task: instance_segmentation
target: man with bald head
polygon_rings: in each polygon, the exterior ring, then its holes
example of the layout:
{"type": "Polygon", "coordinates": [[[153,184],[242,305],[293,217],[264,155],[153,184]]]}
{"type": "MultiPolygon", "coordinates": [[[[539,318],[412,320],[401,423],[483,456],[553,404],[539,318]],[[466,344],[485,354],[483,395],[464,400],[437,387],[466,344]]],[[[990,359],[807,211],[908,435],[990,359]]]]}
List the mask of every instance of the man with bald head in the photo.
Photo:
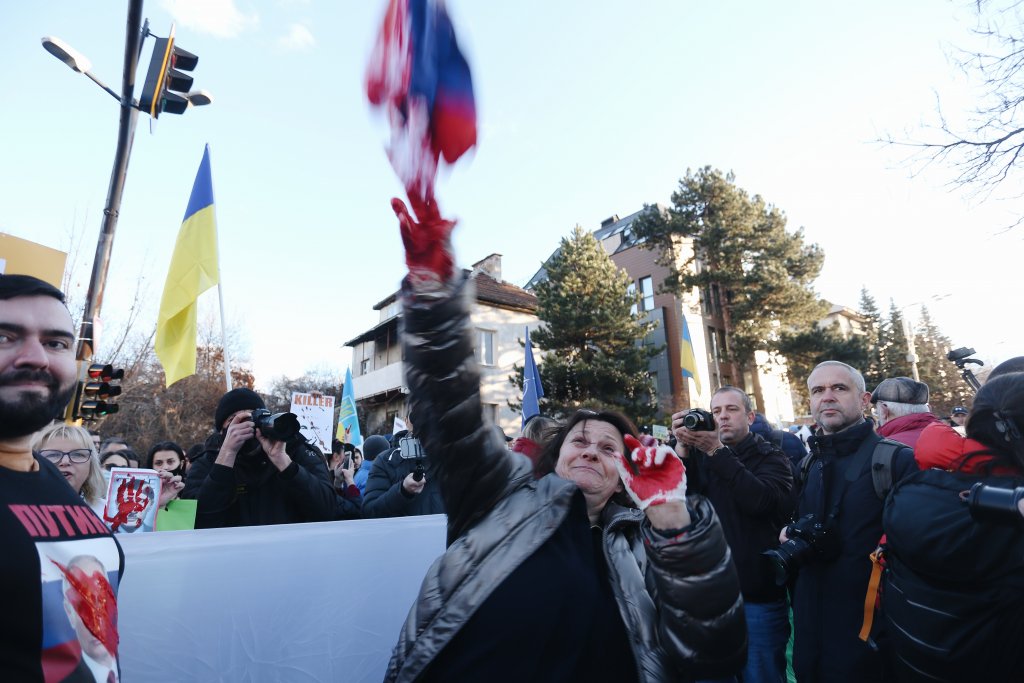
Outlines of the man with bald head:
{"type": "Polygon", "coordinates": [[[797,522],[783,530],[779,540],[785,541],[821,523],[826,541],[815,541],[798,562],[793,597],[794,631],[795,637],[793,662],[797,680],[864,683],[886,680],[886,654],[858,638],[864,616],[863,606],[871,572],[870,556],[882,535],[882,500],[876,491],[872,476],[873,454],[881,443],[892,449],[891,475],[894,482],[916,469],[912,450],[902,444],[884,441],[864,415],[872,400],[860,371],[839,361],[824,361],[814,368],[807,380],[812,414],[820,429],[809,440],[811,459],[798,504],[797,522]]]}

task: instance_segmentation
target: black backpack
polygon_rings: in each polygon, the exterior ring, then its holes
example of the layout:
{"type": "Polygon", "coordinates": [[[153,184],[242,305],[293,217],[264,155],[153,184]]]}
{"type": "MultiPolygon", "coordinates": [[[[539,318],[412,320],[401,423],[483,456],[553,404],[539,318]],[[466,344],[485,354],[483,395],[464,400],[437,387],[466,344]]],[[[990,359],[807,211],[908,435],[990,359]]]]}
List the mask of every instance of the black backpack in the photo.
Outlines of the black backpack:
{"type": "MultiPolygon", "coordinates": [[[[905,444],[882,437],[876,444],[872,453],[871,462],[872,483],[876,494],[880,500],[884,501],[893,485],[892,468],[892,461],[897,451],[902,448],[908,448],[905,444]]],[[[814,453],[810,453],[800,460],[799,471],[794,473],[797,486],[801,489],[806,480],[815,457],[814,453]]]]}

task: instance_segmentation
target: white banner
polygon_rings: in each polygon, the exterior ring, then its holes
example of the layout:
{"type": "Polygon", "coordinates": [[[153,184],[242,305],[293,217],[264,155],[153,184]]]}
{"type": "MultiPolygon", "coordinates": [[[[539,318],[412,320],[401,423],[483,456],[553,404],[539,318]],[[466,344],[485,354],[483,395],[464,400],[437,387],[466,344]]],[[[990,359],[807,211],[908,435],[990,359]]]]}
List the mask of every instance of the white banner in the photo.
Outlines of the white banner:
{"type": "Polygon", "coordinates": [[[121,675],[126,683],[176,683],[184,681],[381,682],[404,620],[417,595],[422,578],[433,561],[445,551],[445,519],[444,515],[155,533],[117,536],[125,553],[125,571],[118,593],[121,675]]]}

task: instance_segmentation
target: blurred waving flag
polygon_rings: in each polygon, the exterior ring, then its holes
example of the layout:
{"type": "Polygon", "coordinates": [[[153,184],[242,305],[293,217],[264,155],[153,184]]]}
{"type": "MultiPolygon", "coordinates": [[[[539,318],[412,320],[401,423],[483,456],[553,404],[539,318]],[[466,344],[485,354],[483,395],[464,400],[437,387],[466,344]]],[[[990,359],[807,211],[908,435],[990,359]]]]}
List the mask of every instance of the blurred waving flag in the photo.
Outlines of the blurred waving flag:
{"type": "Polygon", "coordinates": [[[522,424],[524,425],[529,418],[540,413],[539,401],[544,395],[539,373],[534,358],[530,339],[529,328],[526,328],[524,376],[522,406],[522,424]]]}
{"type": "Polygon", "coordinates": [[[336,436],[339,440],[352,444],[357,447],[361,447],[363,442],[358,421],[351,370],[347,367],[344,383],[343,392],[339,409],[339,418],[336,436]]]}
{"type": "Polygon", "coordinates": [[[697,368],[693,346],[685,315],[681,315],[682,325],[681,354],[681,360],[680,358],[682,374],[684,380],[689,377],[693,379],[698,394],[701,394],[701,384],[697,372],[697,368]]]}
{"type": "Polygon", "coordinates": [[[174,249],[159,309],[154,348],[165,372],[167,386],[196,372],[197,300],[202,293],[219,284],[218,249],[209,150],[208,144],[205,149],[174,249]]]}
{"type": "Polygon", "coordinates": [[[389,0],[380,32],[366,70],[366,93],[371,104],[383,108],[389,119],[391,138],[388,155],[408,194],[431,199],[439,156],[451,165],[475,144],[477,136],[475,103],[470,68],[458,46],[453,26],[441,0],[389,0]]]}

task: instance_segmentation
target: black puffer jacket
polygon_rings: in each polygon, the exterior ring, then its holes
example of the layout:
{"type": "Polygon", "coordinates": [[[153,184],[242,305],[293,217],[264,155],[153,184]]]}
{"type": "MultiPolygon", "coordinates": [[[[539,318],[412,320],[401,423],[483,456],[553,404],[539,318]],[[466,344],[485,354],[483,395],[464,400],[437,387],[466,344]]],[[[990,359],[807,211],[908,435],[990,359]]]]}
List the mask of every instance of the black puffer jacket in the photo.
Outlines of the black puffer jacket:
{"type": "Polygon", "coordinates": [[[400,449],[396,448],[387,453],[382,453],[373,461],[362,502],[362,513],[365,518],[379,518],[439,514],[444,514],[445,510],[437,477],[437,468],[429,454],[423,458],[426,482],[423,490],[416,495],[408,496],[401,490],[405,477],[415,471],[416,459],[403,459],[400,454],[400,449]]]}
{"type": "MultiPolygon", "coordinates": [[[[245,463],[240,457],[234,468],[214,464],[222,442],[222,436],[216,432],[206,441],[206,450],[190,467],[182,497],[197,499],[196,529],[324,521],[337,519],[340,498],[332,489],[330,476],[323,458],[316,449],[300,439],[288,443],[287,452],[294,462],[280,473],[263,455],[245,463]]],[[[358,503],[346,502],[354,517],[358,515],[358,503]]]]}
{"type": "MultiPolygon", "coordinates": [[[[498,585],[543,545],[568,517],[573,498],[578,495],[575,485],[552,474],[535,481],[529,459],[507,450],[493,429],[482,421],[477,368],[467,327],[468,280],[463,276],[450,290],[414,296],[404,284],[406,375],[412,403],[412,416],[425,449],[432,454],[440,469],[441,488],[448,513],[448,551],[430,568],[404,627],[387,672],[386,681],[412,681],[420,677],[498,585]]],[[[695,522],[685,534],[665,539],[652,531],[642,512],[609,504],[602,513],[602,543],[614,594],[627,632],[640,681],[670,681],[729,674],[739,669],[745,660],[746,634],[738,581],[719,522],[707,501],[697,496],[689,501],[695,522]]]]}

